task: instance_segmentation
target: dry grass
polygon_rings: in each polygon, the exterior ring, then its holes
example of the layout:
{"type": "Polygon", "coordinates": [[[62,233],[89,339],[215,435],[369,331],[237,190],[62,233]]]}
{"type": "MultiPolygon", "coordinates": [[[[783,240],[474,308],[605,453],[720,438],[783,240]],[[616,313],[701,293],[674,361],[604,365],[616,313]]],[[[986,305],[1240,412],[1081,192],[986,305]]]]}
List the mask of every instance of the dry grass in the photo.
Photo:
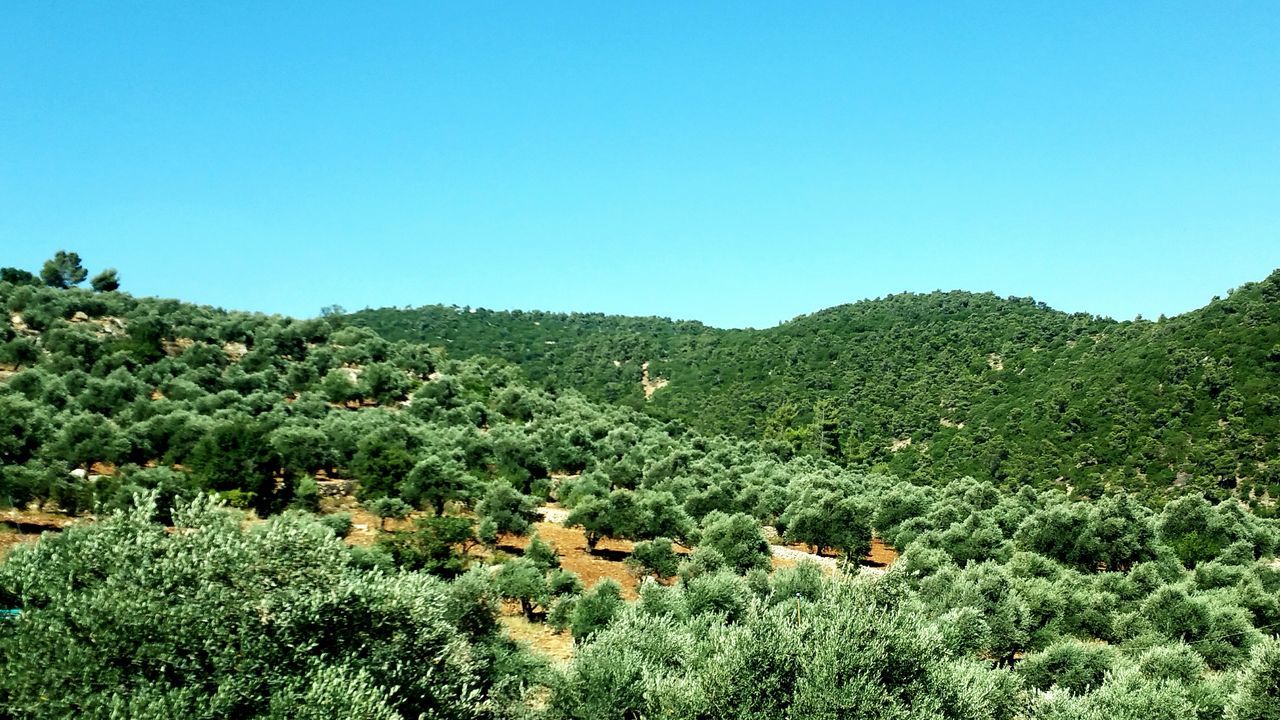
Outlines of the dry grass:
{"type": "Polygon", "coordinates": [[[572,660],[574,644],[571,634],[567,632],[557,633],[546,623],[532,623],[523,617],[517,606],[513,609],[505,607],[500,621],[510,637],[526,646],[532,651],[549,659],[558,664],[566,664],[572,660]]]}
{"type": "MultiPolygon", "coordinates": [[[[352,529],[345,539],[347,545],[366,547],[372,546],[377,540],[382,522],[378,517],[366,509],[353,497],[349,495],[332,497],[322,497],[320,501],[320,511],[324,514],[344,512],[352,516],[352,529]]],[[[413,520],[428,513],[417,512],[402,520],[387,519],[385,526],[387,531],[407,531],[413,529],[413,520]]]]}

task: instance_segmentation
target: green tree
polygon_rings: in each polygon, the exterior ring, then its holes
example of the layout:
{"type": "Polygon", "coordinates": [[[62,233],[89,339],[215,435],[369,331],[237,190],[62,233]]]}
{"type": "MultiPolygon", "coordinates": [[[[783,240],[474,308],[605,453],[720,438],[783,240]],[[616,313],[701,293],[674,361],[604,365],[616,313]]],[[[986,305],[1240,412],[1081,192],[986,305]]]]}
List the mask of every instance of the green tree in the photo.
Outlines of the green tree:
{"type": "Polygon", "coordinates": [[[644,519],[635,536],[652,539],[663,537],[675,540],[687,545],[695,527],[694,523],[671,492],[646,490],[637,493],[644,519]]]}
{"type": "Polygon", "coordinates": [[[407,441],[397,429],[379,428],[359,439],[356,444],[356,451],[350,463],[350,470],[359,482],[359,494],[361,498],[398,494],[411,503],[417,503],[417,498],[405,496],[403,483],[414,468],[414,459],[407,448],[407,441]]]}
{"type": "Polygon", "coordinates": [[[483,496],[475,508],[479,516],[493,521],[498,532],[522,535],[529,531],[532,523],[540,517],[536,509],[535,499],[521,493],[504,480],[496,480],[487,486],[483,496]]]}
{"type": "Polygon", "coordinates": [[[337,462],[328,438],[322,430],[309,424],[298,424],[281,426],[270,433],[269,439],[271,446],[279,457],[283,469],[292,476],[314,476],[319,470],[332,468],[337,462]]]}
{"type": "Polygon", "coordinates": [[[108,268],[95,275],[90,282],[94,291],[99,292],[113,292],[119,289],[120,285],[118,273],[114,268],[108,268]]]}
{"type": "Polygon", "coordinates": [[[411,506],[399,498],[391,497],[382,497],[371,500],[367,505],[367,509],[380,519],[380,530],[385,531],[386,527],[386,520],[391,519],[402,520],[408,517],[412,510],[411,506]]]}
{"type": "Polygon", "coordinates": [[[33,458],[47,437],[48,429],[47,416],[40,406],[20,396],[8,394],[0,394],[0,466],[16,466],[24,464],[33,458]]]}
{"type": "Polygon", "coordinates": [[[1045,692],[1055,685],[1073,693],[1084,693],[1101,686],[1106,675],[1116,662],[1118,652],[1106,645],[1084,643],[1074,640],[1066,640],[1049,646],[1042,651],[1031,655],[1018,664],[1017,672],[1030,686],[1045,692]]]}
{"type": "Polygon", "coordinates": [[[399,486],[401,496],[415,505],[430,505],[434,510],[436,515],[443,515],[446,502],[453,500],[461,500],[468,497],[472,482],[464,467],[457,461],[452,458],[438,454],[430,454],[413,466],[407,477],[399,486]]]}
{"type": "Polygon", "coordinates": [[[466,550],[476,541],[471,520],[466,518],[450,516],[416,518],[412,531],[387,534],[379,537],[378,545],[387,551],[396,565],[404,569],[420,571],[446,578],[454,578],[466,570],[466,550]]]}
{"type": "Polygon", "coordinates": [[[870,525],[872,510],[856,497],[841,498],[836,493],[820,494],[806,493],[788,507],[778,523],[786,526],[785,539],[790,542],[801,542],[814,546],[819,556],[829,547],[843,552],[852,560],[857,561],[870,551],[872,533],[870,525]]]}
{"type": "Polygon", "coordinates": [[[23,337],[18,337],[0,344],[0,361],[12,365],[17,369],[33,365],[39,361],[41,356],[40,349],[32,339],[23,337]]]}
{"type": "Polygon", "coordinates": [[[496,584],[503,598],[518,601],[525,617],[531,622],[536,619],[535,608],[546,605],[549,596],[544,569],[527,558],[520,558],[506,562],[500,567],[494,577],[496,584]]]}
{"type": "Polygon", "coordinates": [[[635,544],[632,554],[628,561],[641,571],[652,574],[659,578],[665,578],[674,576],[678,570],[680,558],[675,552],[670,539],[666,538],[657,538],[650,541],[642,541],[635,544]]]}
{"type": "Polygon", "coordinates": [[[54,438],[50,450],[70,465],[86,470],[95,462],[118,463],[128,449],[128,440],[117,424],[98,415],[89,413],[80,413],[66,418],[65,422],[54,438]]]}
{"type": "Polygon", "coordinates": [[[206,487],[225,492],[234,492],[247,497],[250,503],[264,516],[280,509],[290,500],[291,485],[277,484],[276,477],[280,469],[279,457],[271,446],[265,425],[245,415],[232,415],[217,424],[193,447],[188,463],[193,474],[206,487]]]}
{"type": "Polygon", "coordinates": [[[631,539],[636,537],[646,525],[648,518],[635,492],[620,489],[612,492],[606,497],[592,497],[578,504],[570,513],[565,521],[566,527],[582,526],[589,549],[593,553],[602,537],[611,537],[621,539],[631,539]]]}
{"type": "Polygon", "coordinates": [[[338,404],[343,404],[360,397],[359,389],[352,380],[350,374],[341,368],[333,368],[326,373],[321,381],[320,387],[321,391],[330,402],[338,404]]]}
{"type": "Polygon", "coordinates": [[[1227,704],[1226,720],[1274,720],[1280,717],[1280,641],[1273,636],[1257,644],[1252,651],[1247,665],[1243,668],[1237,685],[1227,704]]]}
{"type": "Polygon", "coordinates": [[[359,378],[359,384],[356,391],[360,396],[371,398],[383,405],[389,405],[405,399],[415,384],[403,370],[390,363],[374,363],[365,367],[359,378]]]}
{"type": "Polygon", "coordinates": [[[524,558],[546,570],[559,568],[561,563],[555,548],[545,542],[535,533],[530,539],[529,544],[524,552],[524,558]]]}
{"type": "Polygon", "coordinates": [[[771,551],[758,523],[754,518],[743,513],[728,515],[721,513],[714,513],[706,518],[701,536],[700,546],[705,546],[715,550],[724,558],[729,568],[740,574],[744,574],[753,569],[761,569],[768,570],[771,566],[771,551]]]}
{"type": "Polygon", "coordinates": [[[1198,563],[1210,560],[1229,544],[1229,539],[1219,517],[1213,513],[1212,507],[1204,498],[1196,496],[1185,496],[1168,503],[1159,517],[1157,528],[1161,540],[1170,546],[1188,567],[1195,567],[1198,563]]]}
{"type": "MultiPolygon", "coordinates": [[[[840,584],[816,603],[793,600],[775,605],[748,604],[732,624],[724,623],[715,611],[683,618],[678,614],[649,615],[639,607],[627,608],[579,645],[564,679],[552,695],[550,705],[559,717],[606,720],[645,717],[720,720],[743,718],[845,718],[867,720],[925,717],[947,720],[1011,720],[1024,704],[1017,677],[979,662],[955,657],[938,649],[936,631],[911,604],[909,595],[891,581],[869,585],[840,584]]],[[[680,593],[680,589],[661,589],[663,593],[680,593]]]]}
{"type": "Polygon", "coordinates": [[[606,578],[598,583],[578,599],[574,607],[571,620],[571,631],[575,640],[580,642],[607,626],[612,619],[620,612],[623,606],[621,587],[616,581],[606,578]]]}
{"type": "Polygon", "coordinates": [[[10,267],[4,267],[0,269],[0,282],[10,283],[14,285],[25,286],[40,285],[40,280],[37,276],[26,270],[10,267]]]}
{"type": "Polygon", "coordinates": [[[83,282],[87,276],[87,272],[82,266],[78,253],[59,250],[54,257],[44,263],[40,275],[42,280],[47,286],[57,288],[68,288],[83,282]]]}

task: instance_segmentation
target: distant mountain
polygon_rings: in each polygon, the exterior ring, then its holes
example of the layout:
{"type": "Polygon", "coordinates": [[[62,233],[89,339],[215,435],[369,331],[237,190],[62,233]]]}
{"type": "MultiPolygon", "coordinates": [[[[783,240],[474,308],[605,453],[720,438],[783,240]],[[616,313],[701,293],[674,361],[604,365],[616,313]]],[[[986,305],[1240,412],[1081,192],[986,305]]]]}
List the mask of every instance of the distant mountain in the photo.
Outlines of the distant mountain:
{"type": "Polygon", "coordinates": [[[1114,486],[1157,490],[1187,483],[1233,488],[1243,497],[1267,504],[1280,495],[1280,270],[1261,282],[1247,284],[1198,310],[1169,319],[1124,321],[1060,312],[1029,299],[960,292],[897,295],[827,309],[766,330],[725,330],[663,319],[428,306],[412,310],[381,309],[356,312],[348,318],[392,340],[416,340],[445,347],[455,358],[478,353],[518,363],[532,379],[550,386],[574,387],[595,398],[639,407],[658,417],[678,419],[696,429],[762,439],[780,452],[824,455],[853,466],[880,467],[914,478],[989,477],[1008,484],[1060,482],[1090,495],[1114,486]]]}

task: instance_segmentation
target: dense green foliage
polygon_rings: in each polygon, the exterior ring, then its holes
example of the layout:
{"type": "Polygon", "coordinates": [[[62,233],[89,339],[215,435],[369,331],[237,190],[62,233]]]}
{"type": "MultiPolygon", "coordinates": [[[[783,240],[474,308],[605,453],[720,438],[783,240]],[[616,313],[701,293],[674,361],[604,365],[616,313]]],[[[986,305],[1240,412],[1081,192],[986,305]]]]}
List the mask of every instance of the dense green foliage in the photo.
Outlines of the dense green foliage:
{"type": "MultiPolygon", "coordinates": [[[[311,321],[247,314],[57,285],[11,269],[0,272],[0,299],[11,315],[0,336],[0,505],[96,512],[98,518],[14,551],[0,566],[0,608],[21,611],[0,624],[0,717],[534,718],[1274,718],[1280,608],[1280,529],[1244,472],[1237,488],[1198,465],[1210,451],[1233,459],[1247,437],[1258,473],[1272,461],[1275,417],[1253,407],[1280,358],[1247,353],[1277,328],[1260,325],[1274,307],[1277,276],[1181,319],[1127,324],[1053,313],[1031,303],[957,294],[892,298],[798,320],[762,335],[650,320],[625,321],[645,354],[672,342],[662,374],[674,381],[652,399],[605,406],[548,379],[566,366],[538,347],[523,369],[468,352],[384,338],[333,313],[311,321]],[[601,558],[627,554],[602,539],[637,541],[627,563],[642,580],[634,603],[612,579],[585,587],[547,543],[532,537],[522,555],[469,552],[506,534],[527,534],[542,502],[557,501],[601,558]],[[503,598],[525,619],[571,635],[575,657],[565,668],[546,667],[509,640],[498,623],[503,598]],[[1096,463],[1074,457],[1105,417],[1158,444],[1160,471],[1141,476],[1111,441],[1092,445],[1096,463]],[[353,495],[386,526],[370,547],[347,547],[350,514],[314,515],[332,489],[353,495]],[[811,562],[772,572],[770,532],[845,558],[828,571],[811,562]],[[1137,382],[1183,362],[1174,343],[1207,344],[1183,384],[1135,390],[1137,382]],[[687,380],[720,370],[728,381],[685,396],[674,368],[679,347],[704,353],[687,380]],[[858,571],[874,532],[904,553],[887,571],[858,571]],[[697,396],[707,404],[694,424],[758,437],[701,434],[670,417],[697,396]],[[1073,435],[1039,414],[1058,392],[1082,423],[1073,435]],[[773,392],[813,406],[784,424],[764,397],[773,392]],[[1183,404],[1158,430],[1148,427],[1171,393],[1183,404]],[[943,412],[966,425],[910,434],[943,412]],[[801,351],[801,329],[824,326],[820,343],[801,351]],[[770,376],[766,358],[797,351],[770,376]],[[1000,445],[1001,463],[971,463],[1000,445]],[[910,435],[896,451],[870,448],[910,435]],[[992,348],[985,335],[1018,338],[992,348]],[[1186,467],[1193,478],[1162,486],[1186,467]]],[[[618,333],[615,319],[588,317],[578,350],[618,333]]],[[[477,312],[495,333],[514,317],[477,312]]],[[[538,321],[567,332],[575,318],[538,321]]],[[[613,391],[580,377],[601,398],[613,391]]]]}
{"type": "Polygon", "coordinates": [[[283,516],[245,530],[237,515],[200,500],[175,512],[175,533],[150,520],[153,504],[113,515],[96,524],[77,527],[18,551],[0,567],[2,594],[22,607],[22,616],[0,628],[0,716],[30,718],[196,718],[403,717],[474,718],[504,714],[502,704],[520,701],[519,688],[538,666],[498,633],[493,590],[472,593],[470,582],[447,584],[428,575],[360,569],[351,564],[345,547],[324,527],[299,515],[283,516]]]}
{"type": "Polygon", "coordinates": [[[349,317],[389,338],[419,340],[461,356],[478,354],[515,361],[534,380],[553,387],[573,387],[596,399],[624,403],[707,432],[727,432],[764,441],[780,452],[817,454],[854,467],[881,469],[932,482],[965,475],[989,478],[1008,486],[1060,482],[1095,497],[1108,488],[1163,491],[1175,484],[1237,495],[1252,503],[1280,496],[1280,274],[1246,285],[1201,309],[1172,319],[1120,321],[1054,311],[1033,300],[957,292],[897,295],[824,310],[766,330],[716,330],[696,323],[596,315],[493,311],[433,306],[409,310],[365,310],[349,317]],[[647,362],[651,375],[671,381],[646,403],[641,387],[641,364],[647,362]]]}

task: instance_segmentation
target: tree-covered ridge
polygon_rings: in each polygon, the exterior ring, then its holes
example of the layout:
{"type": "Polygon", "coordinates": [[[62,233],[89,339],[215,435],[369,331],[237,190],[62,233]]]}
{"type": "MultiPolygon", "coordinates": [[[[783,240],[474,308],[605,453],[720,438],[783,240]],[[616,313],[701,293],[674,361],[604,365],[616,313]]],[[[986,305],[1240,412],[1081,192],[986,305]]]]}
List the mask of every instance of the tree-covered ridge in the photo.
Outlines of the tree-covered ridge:
{"type": "Polygon", "coordinates": [[[413,338],[451,348],[455,354],[482,353],[519,363],[532,379],[553,386],[572,386],[598,399],[625,402],[661,418],[676,418],[694,428],[760,439],[777,452],[818,454],[848,465],[930,480],[969,474],[1011,485],[1060,483],[1094,496],[1108,486],[1163,491],[1176,484],[1234,493],[1265,508],[1280,494],[1280,461],[1276,461],[1280,403],[1280,271],[1261,282],[1247,284],[1201,309],[1172,319],[1120,321],[1055,311],[1033,300],[958,292],[899,295],[832,308],[765,330],[724,330],[661,320],[456,309],[365,310],[350,318],[390,338],[413,338]],[[650,373],[670,381],[646,403],[639,381],[640,365],[648,360],[650,373]]]}
{"type": "Polygon", "coordinates": [[[408,310],[390,309],[363,310],[347,316],[350,323],[371,327],[390,340],[410,340],[445,349],[456,358],[481,354],[518,364],[532,380],[560,387],[580,387],[596,399],[639,407],[644,398],[639,382],[643,362],[665,358],[687,341],[718,331],[696,322],[654,317],[628,317],[589,313],[557,313],[537,311],[496,311],[480,308],[435,305],[408,310]]]}

